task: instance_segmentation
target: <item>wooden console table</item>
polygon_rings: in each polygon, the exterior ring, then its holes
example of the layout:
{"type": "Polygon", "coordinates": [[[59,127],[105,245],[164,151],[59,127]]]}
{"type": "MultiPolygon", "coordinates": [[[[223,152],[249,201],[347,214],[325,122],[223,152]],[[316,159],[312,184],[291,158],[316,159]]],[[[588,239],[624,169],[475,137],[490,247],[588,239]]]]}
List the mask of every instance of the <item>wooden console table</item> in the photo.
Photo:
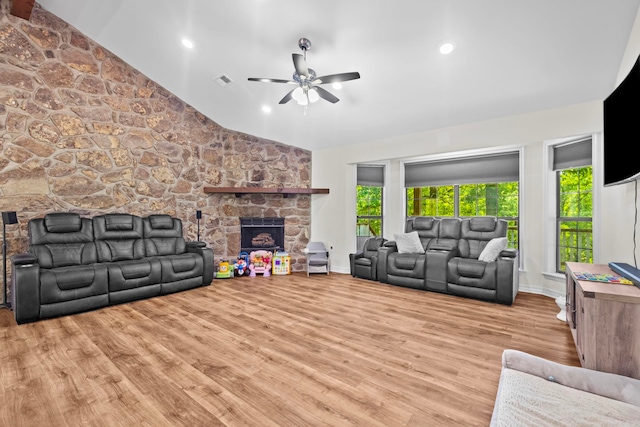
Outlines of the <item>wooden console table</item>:
{"type": "Polygon", "coordinates": [[[566,267],[567,321],[571,330],[582,366],[589,369],[613,373],[640,379],[640,288],[633,285],[616,284],[574,279],[572,273],[615,274],[605,265],[568,262],[566,267]]]}

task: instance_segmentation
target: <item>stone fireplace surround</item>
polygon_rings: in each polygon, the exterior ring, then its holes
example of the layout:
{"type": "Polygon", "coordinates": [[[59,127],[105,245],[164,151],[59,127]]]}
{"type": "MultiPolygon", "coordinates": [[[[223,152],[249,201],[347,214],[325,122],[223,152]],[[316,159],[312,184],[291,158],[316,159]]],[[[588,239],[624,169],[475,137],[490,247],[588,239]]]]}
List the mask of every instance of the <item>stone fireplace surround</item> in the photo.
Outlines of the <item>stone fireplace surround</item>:
{"type": "Polygon", "coordinates": [[[9,1],[1,0],[0,8],[0,211],[17,211],[19,225],[7,227],[9,255],[27,250],[27,220],[55,211],[72,212],[92,216],[113,211],[141,215],[164,213],[183,219],[186,238],[196,240],[196,210],[202,210],[201,239],[213,248],[217,264],[221,258],[234,259],[240,252],[240,217],[285,217],[285,247],[292,255],[292,270],[304,270],[303,250],[308,241],[310,222],[310,195],[248,194],[237,197],[231,194],[205,194],[204,187],[278,187],[309,188],[311,159],[309,151],[223,128],[60,19],[35,5],[29,22],[8,14],[9,1]]]}

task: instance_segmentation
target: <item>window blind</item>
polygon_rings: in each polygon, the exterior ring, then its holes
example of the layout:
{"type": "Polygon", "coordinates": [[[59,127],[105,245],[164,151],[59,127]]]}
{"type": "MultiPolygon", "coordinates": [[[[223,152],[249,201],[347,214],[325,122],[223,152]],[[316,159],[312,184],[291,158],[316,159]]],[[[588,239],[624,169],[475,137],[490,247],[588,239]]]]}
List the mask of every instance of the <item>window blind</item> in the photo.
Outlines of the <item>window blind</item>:
{"type": "Polygon", "coordinates": [[[368,165],[359,164],[357,167],[357,185],[367,186],[371,186],[384,187],[384,175],[385,169],[384,165],[368,165]]]}
{"type": "Polygon", "coordinates": [[[585,139],[557,145],[553,147],[553,170],[556,171],[566,169],[588,166],[592,164],[592,140],[590,137],[585,139]]]}
{"type": "Polygon", "coordinates": [[[475,184],[519,181],[519,152],[509,152],[496,154],[476,156],[412,163],[405,163],[405,188],[462,184],[475,184]]]}

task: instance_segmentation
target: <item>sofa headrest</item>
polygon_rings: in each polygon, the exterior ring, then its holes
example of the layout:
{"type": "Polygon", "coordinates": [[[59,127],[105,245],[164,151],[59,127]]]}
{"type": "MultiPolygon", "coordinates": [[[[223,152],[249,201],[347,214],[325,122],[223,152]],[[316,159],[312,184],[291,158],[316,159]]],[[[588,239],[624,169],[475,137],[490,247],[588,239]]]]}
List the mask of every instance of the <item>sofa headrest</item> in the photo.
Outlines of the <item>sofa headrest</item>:
{"type": "Polygon", "coordinates": [[[158,214],[156,215],[150,215],[149,218],[152,229],[173,229],[174,225],[173,223],[173,219],[170,215],[158,214]]]}
{"type": "Polygon", "coordinates": [[[45,229],[51,233],[60,233],[77,232],[81,230],[82,223],[79,214],[73,213],[50,213],[45,215],[44,220],[45,229]]]}
{"type": "Polygon", "coordinates": [[[462,221],[458,218],[442,218],[440,221],[439,239],[460,239],[461,227],[462,221]]]}
{"type": "Polygon", "coordinates": [[[105,222],[105,229],[108,231],[124,231],[133,230],[134,226],[133,221],[133,217],[129,214],[104,214],[105,222]]]}
{"type": "Polygon", "coordinates": [[[413,230],[429,230],[433,228],[433,223],[434,225],[435,218],[431,217],[416,217],[413,221],[413,230]]]}
{"type": "Polygon", "coordinates": [[[381,247],[385,240],[386,239],[384,239],[380,237],[373,238],[374,237],[367,239],[364,250],[367,251],[377,252],[377,249],[381,247]]]}
{"type": "Polygon", "coordinates": [[[469,228],[471,231],[484,232],[491,232],[495,230],[496,226],[496,217],[474,217],[469,220],[469,228]]]}

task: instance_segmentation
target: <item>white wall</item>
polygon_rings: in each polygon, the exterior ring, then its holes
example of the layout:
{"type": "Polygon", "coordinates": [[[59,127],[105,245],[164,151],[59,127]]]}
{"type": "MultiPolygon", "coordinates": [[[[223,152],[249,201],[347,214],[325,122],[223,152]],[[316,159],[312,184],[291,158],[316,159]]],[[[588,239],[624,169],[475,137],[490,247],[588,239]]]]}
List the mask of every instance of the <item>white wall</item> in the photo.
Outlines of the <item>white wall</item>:
{"type": "MultiPolygon", "coordinates": [[[[312,182],[314,187],[329,188],[331,194],[312,196],[311,238],[329,243],[332,248],[332,271],[349,273],[348,255],[355,250],[355,163],[388,161],[388,179],[385,189],[384,236],[392,239],[394,233],[402,232],[404,224],[404,192],[400,169],[400,160],[442,153],[509,146],[524,147],[524,180],[521,190],[522,204],[520,238],[520,246],[524,262],[520,277],[520,290],[540,293],[555,297],[565,293],[563,280],[549,277],[545,261],[546,251],[553,249],[545,246],[545,211],[544,177],[547,169],[544,164],[545,142],[578,135],[598,134],[602,132],[602,99],[586,103],[407,135],[337,148],[314,151],[312,155],[312,182]]],[[[594,221],[598,230],[594,263],[616,261],[634,264],[633,239],[636,197],[634,183],[600,189],[599,199],[594,199],[594,221]]],[[[629,72],[640,52],[640,9],[620,68],[617,85],[629,72]]],[[[594,173],[601,174],[601,146],[597,146],[594,156],[594,173]]],[[[602,140],[598,135],[597,140],[600,145],[602,140]]]]}
{"type": "MultiPolygon", "coordinates": [[[[635,191],[636,182],[604,188],[602,192],[602,222],[605,233],[602,237],[602,254],[600,262],[605,263],[612,261],[625,262],[635,266],[633,237],[634,231],[636,198],[635,191]]],[[[624,80],[640,54],[640,10],[639,10],[622,62],[615,87],[624,80]]],[[[637,157],[635,150],[638,143],[629,141],[630,155],[637,157]]]]}

